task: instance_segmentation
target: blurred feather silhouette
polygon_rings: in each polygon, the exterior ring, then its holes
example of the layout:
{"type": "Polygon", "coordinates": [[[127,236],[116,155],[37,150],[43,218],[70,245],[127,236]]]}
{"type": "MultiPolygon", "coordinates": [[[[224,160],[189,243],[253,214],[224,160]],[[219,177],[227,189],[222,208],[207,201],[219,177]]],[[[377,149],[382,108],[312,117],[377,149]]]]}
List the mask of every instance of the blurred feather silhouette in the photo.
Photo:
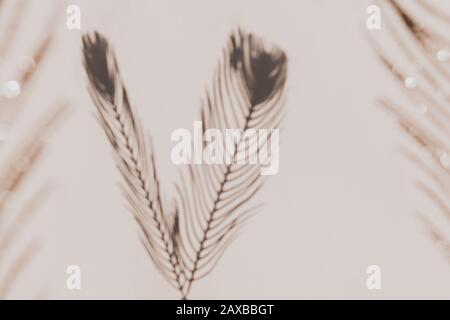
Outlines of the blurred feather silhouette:
{"type": "MultiPolygon", "coordinates": [[[[33,243],[19,253],[17,258],[11,262],[11,266],[5,265],[6,255],[25,225],[36,211],[37,207],[46,199],[49,192],[48,186],[43,186],[29,198],[18,212],[10,212],[10,205],[14,200],[15,195],[23,189],[23,185],[34,169],[46,146],[49,132],[60,120],[66,108],[65,104],[58,104],[48,110],[39,120],[34,122],[28,133],[27,137],[20,141],[11,137],[7,134],[13,127],[22,108],[26,106],[26,96],[32,92],[32,81],[38,74],[39,69],[46,57],[53,41],[52,29],[55,19],[51,18],[46,28],[46,34],[38,44],[34,52],[30,57],[30,62],[25,68],[21,68],[15,75],[14,79],[20,86],[21,91],[19,96],[12,99],[0,95],[0,125],[5,129],[1,138],[0,150],[3,151],[3,144],[8,143],[13,145],[20,144],[12,148],[13,153],[0,164],[0,267],[5,270],[5,274],[0,274],[0,298],[7,297],[16,280],[36,251],[37,245],[33,243]],[[15,216],[12,220],[5,219],[8,215],[15,216]]],[[[10,8],[12,12],[8,17],[5,29],[0,40],[0,70],[9,62],[8,56],[11,50],[22,21],[25,16],[29,1],[20,0],[14,3],[10,8]]],[[[9,13],[5,5],[5,1],[0,1],[0,9],[2,14],[9,13]]]]}
{"type": "MultiPolygon", "coordinates": [[[[395,0],[383,0],[378,2],[384,7],[383,23],[396,47],[396,52],[401,58],[395,58],[393,53],[387,54],[388,49],[383,49],[379,42],[371,41],[372,45],[383,64],[398,81],[405,96],[409,101],[409,106],[403,107],[387,98],[380,99],[380,105],[397,119],[402,130],[411,138],[417,148],[411,147],[405,149],[404,153],[426,174],[428,182],[421,181],[417,183],[418,188],[430,199],[450,222],[450,99],[450,93],[448,89],[450,85],[450,41],[433,27],[427,25],[426,21],[442,21],[450,28],[450,18],[443,10],[426,1],[420,0],[408,3],[395,0]]],[[[445,231],[446,227],[433,221],[432,217],[422,215],[422,220],[426,224],[429,234],[437,241],[450,260],[450,237],[445,231]]]]}
{"type": "Polygon", "coordinates": [[[156,173],[154,156],[151,147],[144,134],[138,118],[129,101],[127,91],[121,78],[114,52],[105,38],[97,33],[83,37],[85,68],[90,81],[90,93],[97,108],[99,120],[114,150],[117,164],[125,182],[124,191],[136,219],[145,235],[143,241],[153,262],[167,280],[181,290],[182,286],[181,272],[170,236],[169,227],[164,216],[162,203],[159,188],[159,181],[156,173]]]}
{"type": "MultiPolygon", "coordinates": [[[[156,172],[154,154],[150,141],[146,140],[136,113],[131,106],[113,51],[106,38],[97,33],[83,36],[84,64],[90,83],[90,92],[97,109],[98,117],[113,147],[118,166],[125,182],[125,196],[143,234],[142,240],[150,257],[166,279],[179,290],[182,298],[187,298],[193,283],[211,272],[244,223],[258,207],[247,207],[248,202],[262,186],[263,178],[260,174],[260,165],[225,164],[219,165],[187,165],[180,175],[180,181],[176,186],[177,196],[170,208],[161,200],[160,182],[156,172]]],[[[218,129],[237,128],[243,133],[249,130],[262,128],[269,129],[276,128],[283,117],[283,95],[287,72],[287,59],[283,51],[275,47],[268,47],[267,43],[252,34],[238,30],[231,35],[215,73],[211,87],[203,101],[201,112],[203,131],[213,128],[218,129]]],[[[241,135],[228,155],[234,160],[239,152],[258,152],[268,141],[258,141],[256,148],[250,143],[246,144],[241,135]]]]}
{"type": "MultiPolygon", "coordinates": [[[[262,186],[264,178],[260,173],[260,165],[237,164],[236,159],[239,151],[251,156],[251,152],[258,152],[266,141],[252,142],[257,144],[256,149],[241,136],[230,151],[233,160],[231,164],[191,165],[182,173],[181,182],[177,185],[178,197],[176,204],[176,212],[181,212],[174,221],[176,231],[174,235],[176,242],[184,245],[177,246],[184,269],[188,271],[188,276],[185,295],[189,293],[192,283],[210,273],[243,224],[257,207],[249,208],[245,205],[262,186]]],[[[287,60],[285,54],[277,48],[268,49],[263,41],[251,34],[239,30],[231,36],[227,47],[223,53],[223,57],[216,71],[212,85],[204,100],[201,117],[205,131],[213,128],[223,130],[230,128],[238,128],[245,132],[252,129],[276,129],[283,117],[283,90],[285,85],[287,70],[287,60]]]]}

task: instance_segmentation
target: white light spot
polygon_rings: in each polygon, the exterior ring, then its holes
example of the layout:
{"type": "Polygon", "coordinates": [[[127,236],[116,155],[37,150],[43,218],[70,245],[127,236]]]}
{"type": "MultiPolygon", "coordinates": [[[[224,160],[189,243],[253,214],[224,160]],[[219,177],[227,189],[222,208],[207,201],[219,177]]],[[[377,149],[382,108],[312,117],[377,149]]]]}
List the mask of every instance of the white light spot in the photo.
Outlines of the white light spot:
{"type": "Polygon", "coordinates": [[[11,99],[15,98],[19,96],[21,92],[21,87],[19,83],[16,81],[12,80],[7,82],[3,85],[2,92],[3,96],[9,99],[11,99]]]}
{"type": "Polygon", "coordinates": [[[447,168],[450,167],[450,157],[447,152],[442,152],[439,158],[440,161],[443,167],[447,168]]]}
{"type": "Polygon", "coordinates": [[[418,83],[417,79],[413,77],[407,77],[405,80],[405,86],[409,89],[413,89],[417,87],[418,83]]]}
{"type": "Polygon", "coordinates": [[[442,49],[443,50],[439,50],[436,55],[437,59],[441,62],[446,62],[450,60],[450,52],[448,50],[442,49]]]}

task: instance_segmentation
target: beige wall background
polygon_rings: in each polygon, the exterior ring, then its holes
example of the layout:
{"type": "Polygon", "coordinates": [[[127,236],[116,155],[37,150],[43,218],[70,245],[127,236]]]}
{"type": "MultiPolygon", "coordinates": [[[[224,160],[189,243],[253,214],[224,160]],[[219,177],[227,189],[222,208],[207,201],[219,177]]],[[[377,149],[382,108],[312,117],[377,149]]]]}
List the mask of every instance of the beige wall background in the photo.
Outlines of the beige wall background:
{"type": "Polygon", "coordinates": [[[367,1],[351,0],[278,0],[217,1],[199,0],[184,1],[164,0],[83,0],[62,2],[28,0],[33,3],[23,27],[22,40],[14,49],[18,57],[45,26],[45,18],[55,9],[61,17],[57,29],[58,41],[37,83],[31,100],[23,114],[17,136],[56,99],[67,98],[72,108],[64,124],[51,139],[49,150],[29,183],[30,190],[43,181],[50,181],[54,187],[51,197],[44,203],[16,246],[39,240],[41,249],[16,284],[11,298],[114,299],[176,299],[179,294],[168,286],[153,266],[140,244],[137,230],[118,187],[120,177],[115,167],[107,140],[95,119],[81,62],[81,31],[68,31],[65,26],[65,9],[68,4],[79,4],[82,11],[82,32],[100,30],[114,43],[119,62],[132,100],[154,140],[158,166],[167,197],[171,196],[177,169],[170,160],[170,133],[177,128],[190,128],[199,115],[201,97],[230,31],[239,26],[256,33],[277,44],[285,50],[289,59],[289,77],[287,103],[288,115],[283,124],[279,174],[269,179],[254,201],[268,203],[246,228],[245,232],[229,249],[213,273],[193,287],[191,298],[232,299],[450,298],[450,273],[448,260],[427,235],[417,212],[438,217],[438,210],[413,186],[418,170],[398,152],[405,140],[393,120],[376,106],[375,99],[382,94],[401,99],[401,91],[376,58],[364,37],[367,1]],[[366,287],[366,267],[373,264],[380,265],[382,272],[382,291],[369,291],[366,287]],[[66,267],[75,264],[82,269],[82,291],[69,291],[66,287],[66,267]]]}

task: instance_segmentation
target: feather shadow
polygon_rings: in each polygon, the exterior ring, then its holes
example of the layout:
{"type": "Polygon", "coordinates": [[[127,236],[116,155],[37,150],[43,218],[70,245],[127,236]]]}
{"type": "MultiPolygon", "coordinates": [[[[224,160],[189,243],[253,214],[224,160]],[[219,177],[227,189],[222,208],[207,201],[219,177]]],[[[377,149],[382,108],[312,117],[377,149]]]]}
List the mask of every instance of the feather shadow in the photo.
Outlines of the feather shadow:
{"type": "MultiPolygon", "coordinates": [[[[159,180],[156,170],[154,155],[150,142],[146,140],[139,119],[128,98],[128,94],[120,74],[114,51],[106,38],[96,32],[83,36],[84,64],[90,85],[89,90],[97,111],[98,118],[113,148],[118,168],[124,181],[124,192],[129,206],[140,228],[143,243],[154,264],[170,284],[177,288],[182,298],[186,300],[191,290],[192,284],[211,272],[244,223],[258,207],[248,207],[248,203],[262,186],[264,179],[260,173],[261,165],[235,164],[188,165],[180,172],[180,180],[176,186],[177,194],[171,207],[162,201],[159,180]]],[[[231,34],[213,77],[213,81],[202,103],[201,114],[203,134],[209,129],[240,129],[242,136],[234,142],[234,147],[226,152],[233,161],[241,152],[250,156],[263,148],[270,139],[250,143],[243,138],[248,131],[260,129],[276,129],[284,115],[284,91],[287,75],[287,58],[282,50],[267,43],[252,33],[237,30],[231,34]]]]}

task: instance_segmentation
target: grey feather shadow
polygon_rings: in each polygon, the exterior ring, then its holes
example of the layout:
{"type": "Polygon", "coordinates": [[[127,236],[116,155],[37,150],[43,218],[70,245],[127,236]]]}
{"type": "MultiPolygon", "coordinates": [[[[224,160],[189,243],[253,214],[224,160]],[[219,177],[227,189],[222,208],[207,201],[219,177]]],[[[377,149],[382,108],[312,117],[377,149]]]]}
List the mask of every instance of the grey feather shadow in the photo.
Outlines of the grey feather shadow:
{"type": "MultiPolygon", "coordinates": [[[[261,165],[236,164],[186,165],[180,172],[180,178],[176,186],[176,195],[170,206],[162,201],[159,179],[157,173],[153,148],[143,132],[140,121],[128,98],[128,94],[120,74],[114,51],[106,38],[95,31],[83,37],[84,64],[90,85],[89,90],[97,110],[98,118],[113,148],[117,165],[124,181],[123,189],[128,205],[136,220],[142,235],[141,239],[152,261],[167,281],[177,289],[184,300],[188,297],[193,283],[209,274],[214,268],[243,225],[258,207],[248,207],[249,202],[263,185],[264,178],[260,173],[261,165]]],[[[200,117],[204,125],[202,130],[236,128],[242,131],[278,128],[284,114],[284,91],[287,75],[287,59],[285,53],[275,46],[270,46],[260,38],[239,29],[231,34],[214,74],[212,83],[203,100],[200,117]]],[[[256,141],[256,146],[241,139],[236,141],[230,155],[233,160],[241,150],[249,155],[263,148],[266,142],[256,141]]]]}

